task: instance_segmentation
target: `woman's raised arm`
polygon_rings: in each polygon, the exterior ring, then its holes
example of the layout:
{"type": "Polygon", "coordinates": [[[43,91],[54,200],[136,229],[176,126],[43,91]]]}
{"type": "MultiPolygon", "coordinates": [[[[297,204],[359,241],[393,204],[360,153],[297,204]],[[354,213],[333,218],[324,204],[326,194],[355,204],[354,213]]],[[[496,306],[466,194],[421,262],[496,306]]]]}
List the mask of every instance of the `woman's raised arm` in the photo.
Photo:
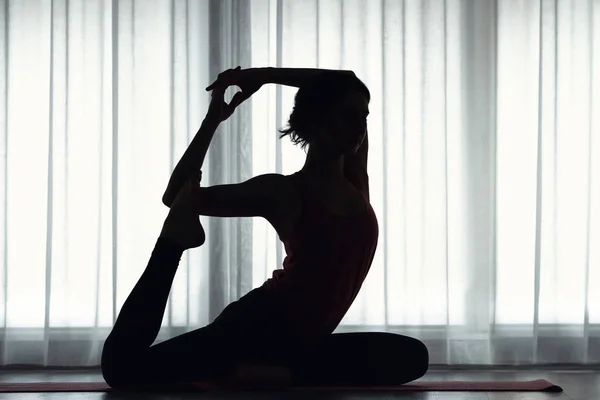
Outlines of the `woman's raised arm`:
{"type": "Polygon", "coordinates": [[[350,74],[354,75],[354,71],[303,68],[276,68],[272,67],[241,69],[238,66],[233,72],[225,76],[221,76],[205,89],[209,91],[220,85],[230,86],[234,85],[240,87],[244,100],[248,98],[259,89],[262,85],[270,83],[295,87],[299,87],[321,73],[331,73],[350,74]]]}
{"type": "Polygon", "coordinates": [[[331,73],[350,74],[354,75],[354,71],[340,70],[314,69],[304,68],[276,68],[268,67],[266,68],[257,68],[256,72],[265,83],[269,83],[278,84],[295,87],[299,87],[313,78],[317,75],[323,73],[331,73]]]}
{"type": "MultiPolygon", "coordinates": [[[[201,169],[213,137],[220,123],[224,121],[232,115],[235,110],[245,99],[241,93],[237,93],[232,99],[229,104],[225,102],[224,97],[226,86],[220,85],[216,85],[212,93],[212,99],[207,114],[198,131],[174,169],[162,198],[163,204],[170,207],[183,184],[193,176],[197,175],[201,169]]],[[[235,72],[237,70],[228,70],[219,75],[226,76],[235,72]]]]}

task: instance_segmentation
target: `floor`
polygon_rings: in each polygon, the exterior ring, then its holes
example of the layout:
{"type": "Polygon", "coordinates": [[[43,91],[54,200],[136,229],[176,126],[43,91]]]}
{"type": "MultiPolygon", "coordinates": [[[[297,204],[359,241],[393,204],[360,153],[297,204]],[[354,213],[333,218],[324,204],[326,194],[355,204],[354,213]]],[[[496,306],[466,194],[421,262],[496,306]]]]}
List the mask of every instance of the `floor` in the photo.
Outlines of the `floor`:
{"type": "MultiPolygon", "coordinates": [[[[545,379],[563,388],[564,393],[544,393],[472,392],[378,392],[345,391],[278,392],[203,393],[140,395],[126,395],[110,393],[0,393],[0,400],[8,399],[12,400],[57,399],[121,400],[138,399],[158,400],[185,399],[220,400],[275,399],[346,400],[360,400],[364,399],[393,400],[401,399],[424,400],[539,400],[551,399],[572,400],[600,400],[600,371],[580,370],[505,370],[463,370],[431,369],[422,380],[463,380],[467,381],[486,380],[524,380],[545,379]]],[[[93,371],[0,371],[0,381],[7,382],[40,381],[102,381],[100,373],[93,371]]]]}

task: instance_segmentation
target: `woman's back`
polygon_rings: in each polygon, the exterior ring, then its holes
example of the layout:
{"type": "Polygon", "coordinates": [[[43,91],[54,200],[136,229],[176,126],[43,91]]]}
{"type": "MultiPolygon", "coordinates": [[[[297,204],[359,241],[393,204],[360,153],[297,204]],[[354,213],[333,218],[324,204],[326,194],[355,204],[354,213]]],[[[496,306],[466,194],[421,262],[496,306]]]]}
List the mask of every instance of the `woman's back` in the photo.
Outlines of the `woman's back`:
{"type": "Polygon", "coordinates": [[[287,236],[282,238],[286,251],[283,268],[274,271],[273,276],[264,283],[263,287],[275,297],[290,318],[294,331],[308,337],[318,336],[330,333],[336,328],[355,298],[370,268],[376,250],[378,235],[378,226],[376,216],[365,195],[361,193],[362,204],[358,206],[356,202],[346,201],[340,207],[336,207],[335,194],[321,192],[317,193],[317,188],[301,170],[289,177],[300,198],[301,208],[299,217],[294,227],[287,236]]]}

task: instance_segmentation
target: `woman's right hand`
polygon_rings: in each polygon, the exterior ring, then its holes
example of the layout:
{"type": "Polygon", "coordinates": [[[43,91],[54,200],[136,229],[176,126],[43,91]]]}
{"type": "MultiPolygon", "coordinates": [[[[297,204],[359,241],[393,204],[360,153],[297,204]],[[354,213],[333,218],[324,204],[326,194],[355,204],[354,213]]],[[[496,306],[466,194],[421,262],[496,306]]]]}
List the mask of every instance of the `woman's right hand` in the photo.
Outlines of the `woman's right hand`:
{"type": "Polygon", "coordinates": [[[232,115],[236,108],[258,90],[263,85],[250,77],[249,70],[242,70],[239,66],[234,69],[227,70],[219,74],[217,80],[205,89],[208,91],[212,90],[211,94],[212,98],[208,113],[210,117],[215,119],[219,122],[224,121],[232,115]],[[241,90],[235,94],[229,104],[225,103],[224,96],[226,89],[231,86],[238,86],[241,90]]]}
{"type": "Polygon", "coordinates": [[[242,102],[240,94],[241,92],[236,93],[228,105],[224,98],[226,87],[221,85],[213,88],[211,95],[211,100],[207,114],[207,118],[217,123],[220,123],[228,119],[242,102]]]}
{"type": "Polygon", "coordinates": [[[217,86],[225,85],[226,88],[230,86],[238,86],[241,90],[241,95],[245,101],[256,92],[266,83],[264,69],[256,68],[243,69],[239,66],[234,69],[230,69],[220,73],[215,81],[205,89],[208,91],[214,90],[217,86]]]}
{"type": "Polygon", "coordinates": [[[227,70],[219,74],[216,80],[205,89],[208,91],[213,90],[216,86],[224,84],[228,87],[234,85],[239,87],[247,99],[254,93],[260,89],[265,82],[265,74],[264,69],[256,68],[243,69],[239,66],[235,68],[227,70]]]}

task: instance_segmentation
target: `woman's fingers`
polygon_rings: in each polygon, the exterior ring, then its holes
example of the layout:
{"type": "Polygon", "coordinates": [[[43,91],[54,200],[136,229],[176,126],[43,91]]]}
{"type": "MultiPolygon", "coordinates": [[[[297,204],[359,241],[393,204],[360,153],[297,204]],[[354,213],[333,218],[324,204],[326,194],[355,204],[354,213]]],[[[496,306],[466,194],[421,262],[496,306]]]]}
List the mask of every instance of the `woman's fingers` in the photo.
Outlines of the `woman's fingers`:
{"type": "Polygon", "coordinates": [[[214,99],[222,99],[222,101],[223,101],[226,89],[227,89],[227,86],[218,84],[212,89],[211,96],[214,99]]]}
{"type": "Polygon", "coordinates": [[[227,105],[224,98],[227,87],[226,85],[216,85],[212,91],[211,96],[212,98],[225,104],[229,107],[235,108],[245,101],[247,97],[243,91],[236,92],[231,100],[227,105]]]}
{"type": "Polygon", "coordinates": [[[225,109],[225,113],[228,119],[232,114],[233,114],[235,110],[241,103],[247,99],[247,96],[241,91],[240,91],[236,93],[232,99],[228,104],[223,101],[223,105],[225,109]]]}
{"type": "Polygon", "coordinates": [[[233,97],[229,104],[230,106],[231,107],[235,109],[236,108],[247,99],[243,91],[238,91],[233,97]]]}
{"type": "Polygon", "coordinates": [[[204,90],[209,91],[213,90],[215,86],[219,83],[218,79],[216,80],[212,83],[212,84],[205,88],[207,89],[204,90]]]}
{"type": "MultiPolygon", "coordinates": [[[[218,116],[221,121],[228,119],[239,105],[245,101],[252,93],[250,91],[249,95],[243,91],[236,92],[228,104],[225,100],[225,93],[229,85],[222,82],[222,78],[220,78],[207,88],[212,89],[211,96],[212,100],[208,111],[218,116]]],[[[226,80],[228,75],[224,75],[226,80]]]]}
{"type": "Polygon", "coordinates": [[[217,85],[225,84],[226,87],[230,86],[234,83],[229,82],[228,84],[228,79],[231,75],[232,72],[235,72],[241,70],[241,66],[237,66],[237,67],[233,69],[229,69],[220,73],[215,81],[210,85],[206,88],[206,91],[210,91],[214,89],[217,85]]]}

